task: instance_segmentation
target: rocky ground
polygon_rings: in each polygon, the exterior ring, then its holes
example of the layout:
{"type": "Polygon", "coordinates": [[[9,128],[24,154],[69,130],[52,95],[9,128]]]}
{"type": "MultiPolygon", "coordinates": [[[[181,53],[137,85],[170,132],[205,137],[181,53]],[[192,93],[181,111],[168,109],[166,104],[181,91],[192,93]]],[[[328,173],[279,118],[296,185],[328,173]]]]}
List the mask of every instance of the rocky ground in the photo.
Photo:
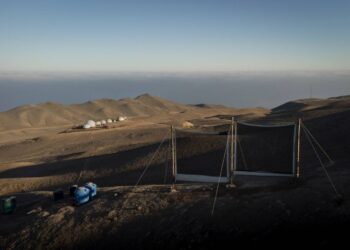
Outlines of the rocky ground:
{"type": "MultiPolygon", "coordinates": [[[[46,128],[25,128],[0,131],[0,185],[1,196],[17,195],[18,208],[12,215],[0,215],[0,249],[134,249],[212,249],[221,246],[282,246],[335,246],[346,243],[347,228],[350,224],[349,202],[350,194],[349,145],[350,137],[348,129],[350,123],[348,97],[323,100],[298,101],[285,104],[271,111],[230,109],[221,107],[191,107],[184,112],[171,110],[166,113],[132,117],[127,123],[106,129],[86,131],[71,131],[68,125],[46,128]],[[182,121],[189,121],[198,129],[207,131],[226,129],[233,113],[237,117],[253,119],[263,122],[274,120],[294,121],[296,117],[303,117],[307,126],[332,157],[336,164],[326,167],[338,193],[334,191],[324,171],[304,137],[302,141],[301,178],[236,177],[236,188],[230,188],[223,185],[219,187],[214,213],[212,211],[217,186],[213,184],[200,184],[178,183],[175,191],[171,189],[170,161],[167,152],[169,144],[167,139],[157,155],[153,156],[161,141],[168,132],[171,124],[181,127],[182,121]],[[76,207],[68,193],[68,187],[78,181],[80,185],[87,181],[95,181],[99,187],[97,196],[91,203],[76,207]],[[56,188],[63,188],[66,194],[64,199],[56,202],[52,200],[52,191],[56,188]],[[152,157],[152,162],[139,185],[133,187],[152,157]],[[12,140],[6,133],[12,134],[12,140]]],[[[196,155],[198,151],[192,150],[191,154],[196,155]]]]}

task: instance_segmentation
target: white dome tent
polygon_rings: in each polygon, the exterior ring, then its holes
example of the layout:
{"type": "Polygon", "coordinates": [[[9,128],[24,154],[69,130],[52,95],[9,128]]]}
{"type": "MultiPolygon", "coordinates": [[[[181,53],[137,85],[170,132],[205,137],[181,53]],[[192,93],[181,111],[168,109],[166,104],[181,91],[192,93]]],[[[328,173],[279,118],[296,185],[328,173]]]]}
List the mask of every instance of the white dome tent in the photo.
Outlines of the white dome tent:
{"type": "Polygon", "coordinates": [[[96,125],[95,121],[91,120],[88,120],[86,124],[90,125],[91,128],[96,127],[96,125]]]}
{"type": "Polygon", "coordinates": [[[128,118],[125,116],[119,116],[118,119],[118,121],[124,121],[128,118]]]}
{"type": "Polygon", "coordinates": [[[88,124],[84,124],[83,127],[85,129],[90,129],[92,127],[88,124]]]}
{"type": "Polygon", "coordinates": [[[83,126],[84,129],[88,129],[96,127],[96,125],[95,121],[91,120],[88,120],[83,126]]]}
{"type": "Polygon", "coordinates": [[[107,123],[112,123],[112,119],[107,119],[107,123]]]}
{"type": "Polygon", "coordinates": [[[107,124],[106,123],[106,120],[102,120],[101,123],[103,125],[107,124]]]}
{"type": "Polygon", "coordinates": [[[101,126],[101,121],[97,121],[96,124],[96,126],[101,126]]]}

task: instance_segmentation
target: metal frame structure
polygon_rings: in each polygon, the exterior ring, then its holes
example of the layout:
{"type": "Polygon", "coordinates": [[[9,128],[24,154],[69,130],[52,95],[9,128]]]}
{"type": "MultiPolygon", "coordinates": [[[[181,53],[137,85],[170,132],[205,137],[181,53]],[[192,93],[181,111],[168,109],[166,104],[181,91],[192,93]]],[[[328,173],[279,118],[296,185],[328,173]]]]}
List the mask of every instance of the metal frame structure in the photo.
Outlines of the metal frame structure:
{"type": "Polygon", "coordinates": [[[231,150],[226,150],[224,157],[226,157],[226,176],[213,176],[189,174],[182,174],[178,173],[177,168],[176,140],[175,136],[176,132],[173,126],[171,126],[172,161],[172,165],[174,184],[177,181],[200,182],[223,183],[227,183],[234,184],[234,177],[239,175],[254,176],[286,177],[295,177],[299,178],[300,174],[300,141],[301,123],[301,119],[294,123],[288,123],[280,125],[269,125],[257,124],[249,123],[241,121],[236,121],[232,116],[230,129],[231,133],[228,133],[228,139],[226,147],[231,150]],[[238,133],[238,124],[250,126],[271,128],[275,127],[279,127],[294,126],[293,145],[293,158],[292,167],[291,173],[282,173],[259,171],[247,171],[237,170],[237,142],[239,134],[238,133]]]}

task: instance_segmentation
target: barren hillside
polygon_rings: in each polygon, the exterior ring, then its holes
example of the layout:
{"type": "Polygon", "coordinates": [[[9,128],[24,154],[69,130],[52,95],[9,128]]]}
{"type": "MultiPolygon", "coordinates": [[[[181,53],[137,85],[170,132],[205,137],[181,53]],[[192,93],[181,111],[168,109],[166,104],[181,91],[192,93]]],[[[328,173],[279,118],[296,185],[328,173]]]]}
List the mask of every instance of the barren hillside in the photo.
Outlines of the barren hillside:
{"type": "MultiPolygon", "coordinates": [[[[70,106],[48,103],[25,108],[21,107],[1,114],[2,119],[10,119],[9,124],[22,116],[28,128],[14,129],[4,129],[0,146],[0,195],[17,195],[18,209],[13,215],[0,215],[0,247],[7,249],[57,249],[61,247],[90,249],[107,248],[115,244],[121,249],[131,248],[176,249],[194,248],[201,249],[212,249],[233,241],[238,245],[262,246],[273,241],[276,245],[294,239],[292,245],[312,245],[334,246],[338,243],[344,243],[344,227],[350,224],[349,154],[350,96],[325,99],[291,101],[270,111],[261,108],[237,109],[213,105],[188,106],[146,95],[133,99],[101,100],[70,106]],[[196,185],[185,183],[177,185],[177,192],[169,191],[172,182],[169,150],[170,124],[180,128],[183,121],[190,121],[196,130],[213,131],[226,131],[233,115],[238,119],[262,123],[269,122],[292,121],[300,117],[336,163],[327,169],[339,193],[335,193],[304,135],[302,133],[301,158],[301,179],[245,177],[236,177],[236,188],[232,189],[220,185],[214,216],[210,215],[217,185],[196,185]],[[71,198],[67,197],[59,202],[53,202],[51,191],[57,188],[63,188],[67,194],[69,185],[75,184],[78,179],[80,184],[93,180],[99,187],[97,199],[81,207],[74,206],[71,198]],[[67,127],[80,120],[74,120],[74,114],[79,113],[79,119],[117,115],[121,111],[132,118],[107,129],[87,130],[66,133],[67,127]],[[27,121],[42,115],[51,120],[47,123],[44,118],[37,124],[53,124],[52,129],[36,127],[27,121]],[[58,114],[63,125],[51,123],[56,115],[47,114],[58,114]],[[146,168],[147,169],[138,187],[132,188],[146,168]],[[7,132],[13,137],[4,137],[7,132]]],[[[218,146],[210,140],[200,144],[188,138],[182,145],[195,145],[185,151],[187,163],[195,164],[199,158],[203,158],[196,168],[206,166],[211,152],[218,146]]]]}
{"type": "Polygon", "coordinates": [[[160,98],[145,94],[132,99],[120,99],[122,100],[105,99],[95,100],[80,104],[66,105],[50,102],[34,105],[25,105],[0,113],[0,130],[7,130],[25,128],[46,127],[53,126],[79,124],[84,122],[89,119],[97,120],[98,119],[115,118],[119,116],[148,116],[161,113],[178,112],[195,109],[195,107],[177,103],[160,98]]]}

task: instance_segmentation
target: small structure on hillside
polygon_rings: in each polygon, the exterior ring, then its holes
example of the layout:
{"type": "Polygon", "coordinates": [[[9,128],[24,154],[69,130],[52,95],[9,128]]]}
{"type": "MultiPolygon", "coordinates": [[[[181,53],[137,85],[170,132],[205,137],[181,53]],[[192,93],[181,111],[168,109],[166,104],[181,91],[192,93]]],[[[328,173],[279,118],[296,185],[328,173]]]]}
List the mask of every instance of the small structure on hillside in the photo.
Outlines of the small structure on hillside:
{"type": "Polygon", "coordinates": [[[83,125],[84,130],[85,129],[88,129],[96,127],[96,125],[95,121],[91,120],[88,120],[86,124],[83,125]]]}
{"type": "Polygon", "coordinates": [[[127,120],[127,117],[125,116],[119,116],[118,119],[118,121],[123,121],[127,120]]]}
{"type": "Polygon", "coordinates": [[[90,129],[92,127],[88,124],[84,124],[83,127],[85,129],[90,129]]]}
{"type": "Polygon", "coordinates": [[[107,119],[107,123],[112,123],[112,119],[107,119]]]}
{"type": "Polygon", "coordinates": [[[185,128],[193,128],[194,126],[194,124],[190,122],[186,121],[182,123],[182,127],[185,128]]]}
{"type": "Polygon", "coordinates": [[[96,125],[95,121],[91,120],[89,120],[88,119],[87,124],[89,124],[91,128],[96,127],[96,125]]]}

